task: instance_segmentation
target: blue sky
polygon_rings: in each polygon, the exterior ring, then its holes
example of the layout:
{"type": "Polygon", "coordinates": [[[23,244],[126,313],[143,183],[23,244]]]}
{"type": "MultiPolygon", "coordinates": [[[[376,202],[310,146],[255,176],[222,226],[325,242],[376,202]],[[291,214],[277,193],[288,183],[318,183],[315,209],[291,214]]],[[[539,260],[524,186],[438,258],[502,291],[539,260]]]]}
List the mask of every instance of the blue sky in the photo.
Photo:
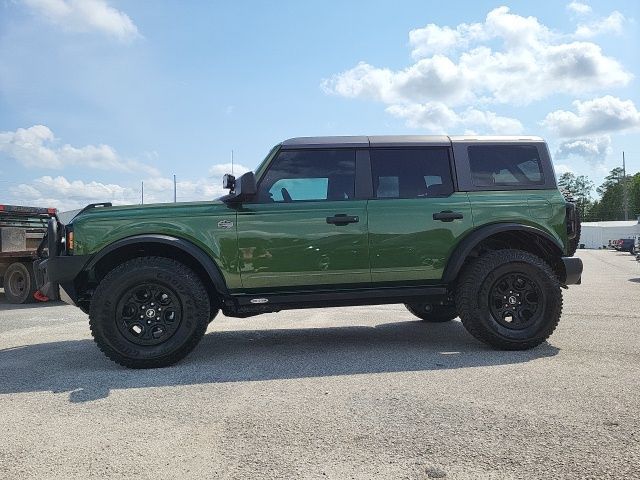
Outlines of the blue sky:
{"type": "Polygon", "coordinates": [[[581,2],[448,2],[402,1],[332,2],[326,1],[256,2],[57,0],[0,0],[0,203],[37,204],[65,209],[96,201],[139,202],[140,181],[145,180],[145,202],[172,200],[172,174],[177,174],[179,200],[210,199],[221,193],[220,183],[233,148],[238,169],[255,167],[272,146],[286,137],[312,135],[433,133],[524,134],[541,135],[548,140],[558,170],[587,174],[597,183],[619,162],[625,149],[629,171],[640,171],[640,31],[640,3],[635,1],[581,2]]]}

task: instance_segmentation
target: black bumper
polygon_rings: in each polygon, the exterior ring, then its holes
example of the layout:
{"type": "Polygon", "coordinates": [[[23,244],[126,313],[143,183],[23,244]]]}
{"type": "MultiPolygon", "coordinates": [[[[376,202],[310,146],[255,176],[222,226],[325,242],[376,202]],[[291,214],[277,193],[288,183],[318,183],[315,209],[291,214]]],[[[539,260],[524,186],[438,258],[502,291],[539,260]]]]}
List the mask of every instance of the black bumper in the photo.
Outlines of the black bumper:
{"type": "Polygon", "coordinates": [[[74,280],[83,269],[91,256],[87,256],[82,255],[78,256],[56,256],[37,260],[33,263],[37,289],[50,298],[52,296],[56,285],[60,284],[64,289],[65,285],[73,284],[74,280]]]}
{"type": "Polygon", "coordinates": [[[563,262],[565,271],[565,277],[562,283],[568,285],[581,284],[581,277],[583,269],[583,264],[581,258],[571,257],[562,257],[563,262]]]}

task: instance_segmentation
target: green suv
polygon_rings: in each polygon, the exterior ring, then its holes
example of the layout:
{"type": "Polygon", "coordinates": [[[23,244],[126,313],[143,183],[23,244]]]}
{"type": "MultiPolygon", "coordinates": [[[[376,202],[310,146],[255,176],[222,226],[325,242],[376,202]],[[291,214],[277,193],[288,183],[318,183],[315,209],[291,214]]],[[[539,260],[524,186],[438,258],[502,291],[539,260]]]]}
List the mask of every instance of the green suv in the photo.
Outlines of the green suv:
{"type": "Polygon", "coordinates": [[[186,356],[202,338],[210,321],[221,311],[227,316],[245,317],[287,309],[404,303],[412,314],[427,322],[447,322],[459,316],[466,329],[478,339],[500,349],[516,350],[532,348],[551,336],[563,309],[561,287],[581,283],[582,261],[573,257],[579,224],[574,205],[559,192],[547,146],[541,138],[439,136],[295,137],[275,146],[254,172],[223,178],[229,194],[215,201],[113,207],[109,203],[89,205],[65,225],[52,218],[35,267],[39,287],[44,294],[59,283],[63,298],[88,313],[91,332],[98,346],[111,360],[131,368],[166,367],[186,356]]]}

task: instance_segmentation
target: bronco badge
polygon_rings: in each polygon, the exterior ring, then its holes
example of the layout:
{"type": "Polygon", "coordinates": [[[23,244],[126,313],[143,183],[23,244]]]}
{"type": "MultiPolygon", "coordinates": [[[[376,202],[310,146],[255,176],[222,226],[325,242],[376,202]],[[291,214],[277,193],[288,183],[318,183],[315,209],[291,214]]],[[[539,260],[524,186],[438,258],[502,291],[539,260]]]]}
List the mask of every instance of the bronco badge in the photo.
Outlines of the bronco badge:
{"type": "Polygon", "coordinates": [[[217,223],[218,228],[227,229],[229,229],[233,227],[233,222],[228,220],[222,220],[217,223]]]}

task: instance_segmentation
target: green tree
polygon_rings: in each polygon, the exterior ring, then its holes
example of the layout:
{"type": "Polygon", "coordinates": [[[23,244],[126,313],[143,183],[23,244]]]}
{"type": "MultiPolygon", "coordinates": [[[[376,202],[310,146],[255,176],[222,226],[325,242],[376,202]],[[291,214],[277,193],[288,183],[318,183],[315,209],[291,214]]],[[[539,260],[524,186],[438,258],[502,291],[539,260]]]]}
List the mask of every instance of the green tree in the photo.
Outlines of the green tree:
{"type": "Polygon", "coordinates": [[[570,172],[566,172],[559,177],[558,184],[561,190],[569,194],[576,203],[581,218],[586,218],[592,205],[592,192],[595,185],[586,175],[576,175],[570,172]]]}
{"type": "MultiPolygon", "coordinates": [[[[586,217],[590,220],[598,221],[619,220],[624,220],[624,180],[622,167],[616,167],[606,176],[604,181],[596,190],[601,196],[600,200],[593,205],[591,214],[586,217]]],[[[626,180],[628,192],[629,204],[629,217],[634,219],[634,215],[640,207],[640,200],[638,200],[640,193],[640,176],[637,174],[633,176],[627,175],[626,180]]]]}

